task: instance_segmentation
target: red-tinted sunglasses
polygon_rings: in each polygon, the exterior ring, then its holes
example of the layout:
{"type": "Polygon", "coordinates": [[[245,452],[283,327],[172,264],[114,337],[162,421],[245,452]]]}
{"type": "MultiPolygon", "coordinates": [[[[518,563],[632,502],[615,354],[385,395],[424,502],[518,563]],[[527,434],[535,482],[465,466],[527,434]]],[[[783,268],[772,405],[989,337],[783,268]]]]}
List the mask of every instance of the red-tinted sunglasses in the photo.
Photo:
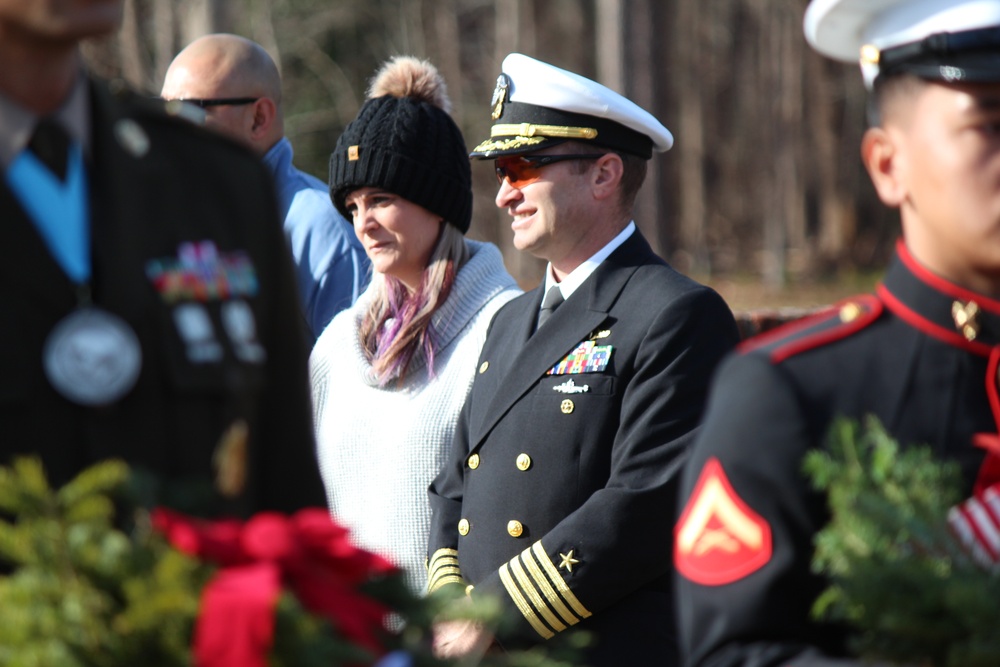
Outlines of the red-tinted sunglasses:
{"type": "Polygon", "coordinates": [[[519,188],[537,181],[541,178],[540,169],[561,161],[585,159],[596,159],[601,157],[605,154],[555,154],[551,155],[506,156],[495,159],[495,170],[498,181],[501,185],[506,177],[512,187],[519,188]]]}

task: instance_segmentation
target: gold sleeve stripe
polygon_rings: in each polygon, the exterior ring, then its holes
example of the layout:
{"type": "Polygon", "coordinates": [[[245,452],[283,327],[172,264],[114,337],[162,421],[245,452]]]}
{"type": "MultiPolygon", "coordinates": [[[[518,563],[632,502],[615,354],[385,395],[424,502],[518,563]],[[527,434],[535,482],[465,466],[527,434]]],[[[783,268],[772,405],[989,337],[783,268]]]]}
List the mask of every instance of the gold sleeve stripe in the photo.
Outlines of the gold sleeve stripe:
{"type": "Polygon", "coordinates": [[[547,125],[526,123],[519,124],[494,124],[491,129],[491,137],[513,136],[524,137],[544,136],[558,138],[574,138],[593,139],[599,134],[595,128],[547,125]]]}
{"type": "Polygon", "coordinates": [[[540,636],[546,639],[553,637],[555,633],[548,629],[537,616],[524,598],[511,576],[508,565],[509,564],[505,563],[499,568],[499,575],[509,595],[524,617],[540,636]]]}
{"type": "Polygon", "coordinates": [[[591,616],[591,612],[586,609],[570,589],[545,551],[540,541],[536,541],[532,546],[532,550],[545,572],[551,580],[563,598],[582,618],[587,618],[591,616]]]}
{"type": "Polygon", "coordinates": [[[459,567],[456,549],[443,548],[435,551],[428,563],[428,577],[427,592],[432,593],[448,584],[465,584],[459,567]]]}
{"type": "Polygon", "coordinates": [[[567,608],[543,573],[532,554],[530,548],[521,553],[521,558],[535,582],[537,586],[542,592],[551,605],[568,624],[575,625],[580,619],[567,608]]]}
{"type": "Polygon", "coordinates": [[[556,631],[560,632],[566,629],[566,625],[561,622],[552,612],[541,597],[522,567],[519,559],[516,555],[510,562],[510,565],[518,584],[531,602],[547,623],[556,631]]]}
{"type": "Polygon", "coordinates": [[[440,587],[439,582],[445,579],[451,580],[462,580],[460,569],[457,567],[451,567],[447,568],[443,568],[436,571],[428,577],[428,589],[435,590],[440,587]]]}
{"type": "Polygon", "coordinates": [[[441,548],[434,552],[429,561],[428,568],[429,569],[433,568],[439,560],[444,559],[454,560],[457,562],[458,553],[456,549],[446,548],[441,548]]]}
{"type": "Polygon", "coordinates": [[[432,574],[444,568],[458,568],[459,566],[457,559],[450,558],[448,559],[440,559],[431,564],[431,565],[428,569],[428,573],[432,574]]]}
{"type": "Polygon", "coordinates": [[[458,561],[448,561],[446,562],[440,562],[434,565],[428,570],[428,574],[432,576],[438,572],[444,570],[448,569],[453,568],[457,570],[459,567],[458,561]]]}
{"type": "Polygon", "coordinates": [[[465,585],[466,582],[459,575],[450,575],[438,579],[428,583],[428,593],[433,593],[446,585],[453,584],[465,585]]]}

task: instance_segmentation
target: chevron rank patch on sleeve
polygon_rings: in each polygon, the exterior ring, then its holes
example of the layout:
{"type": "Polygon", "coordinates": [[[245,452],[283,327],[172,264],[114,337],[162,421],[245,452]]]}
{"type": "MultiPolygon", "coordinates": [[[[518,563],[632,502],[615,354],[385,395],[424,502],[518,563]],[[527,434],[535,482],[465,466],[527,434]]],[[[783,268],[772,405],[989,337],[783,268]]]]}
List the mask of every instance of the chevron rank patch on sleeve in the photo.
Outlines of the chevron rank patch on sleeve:
{"type": "Polygon", "coordinates": [[[772,553],[771,529],[768,523],[751,509],[734,491],[718,459],[713,457],[707,461],[689,501],[675,529],[675,565],[680,573],[693,582],[710,586],[717,586],[733,583],[758,570],[770,560],[772,553]]]}

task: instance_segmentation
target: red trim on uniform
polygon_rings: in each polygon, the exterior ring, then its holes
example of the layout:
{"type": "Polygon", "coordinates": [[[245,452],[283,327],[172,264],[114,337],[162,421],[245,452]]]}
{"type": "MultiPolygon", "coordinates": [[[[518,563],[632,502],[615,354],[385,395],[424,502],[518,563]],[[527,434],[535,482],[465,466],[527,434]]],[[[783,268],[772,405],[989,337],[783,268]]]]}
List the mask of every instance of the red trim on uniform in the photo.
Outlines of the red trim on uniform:
{"type": "Polygon", "coordinates": [[[988,345],[968,340],[958,333],[945,328],[927,319],[907,306],[888,290],[884,285],[880,284],[877,288],[877,294],[893,313],[920,331],[941,341],[981,356],[988,356],[992,348],[988,345]]]}
{"type": "MultiPolygon", "coordinates": [[[[977,495],[993,484],[1000,482],[1000,435],[987,433],[981,433],[973,435],[973,444],[987,451],[979,469],[973,491],[977,495]]],[[[1000,388],[998,388],[998,371],[1000,371],[1000,347],[993,349],[990,355],[985,379],[986,391],[994,420],[1000,431],[1000,388]]]]}
{"type": "Polygon", "coordinates": [[[980,294],[954,284],[932,272],[917,261],[910,253],[904,242],[901,238],[897,243],[897,253],[903,263],[923,282],[937,290],[949,296],[966,301],[974,300],[979,306],[998,314],[1000,314],[1000,301],[990,299],[980,294]]]}
{"type": "Polygon", "coordinates": [[[973,445],[979,448],[984,449],[986,453],[978,471],[976,481],[973,488],[973,495],[984,493],[985,489],[996,483],[1000,482],[1000,436],[993,433],[978,433],[973,435],[973,445]]]}
{"type": "Polygon", "coordinates": [[[831,306],[816,313],[803,317],[747,339],[737,345],[737,350],[742,353],[749,352],[765,346],[775,341],[797,333],[829,319],[837,312],[835,307],[831,306]]]}
{"type": "Polygon", "coordinates": [[[859,295],[842,300],[818,313],[800,319],[754,337],[738,345],[737,350],[741,353],[750,352],[787,338],[793,338],[798,334],[820,325],[825,324],[838,316],[842,307],[852,303],[861,308],[861,314],[853,321],[846,323],[840,323],[835,326],[797,340],[792,340],[771,352],[770,356],[771,362],[778,363],[797,354],[848,336],[860,330],[878,318],[882,311],[882,302],[871,295],[859,295]]]}
{"type": "Polygon", "coordinates": [[[839,302],[834,308],[837,313],[844,305],[853,304],[861,308],[862,312],[853,320],[819,332],[799,340],[789,342],[788,344],[773,351],[770,356],[772,363],[779,363],[793,356],[844,338],[864,328],[879,317],[882,311],[882,302],[872,295],[861,295],[839,302]]]}
{"type": "Polygon", "coordinates": [[[687,504],[674,530],[674,560],[677,570],[692,582],[708,586],[718,586],[733,583],[755,572],[770,561],[773,551],[771,529],[767,521],[751,509],[733,489],[718,459],[712,456],[706,463],[687,504]]]}
{"type": "Polygon", "coordinates": [[[998,387],[1000,364],[1000,346],[992,350],[990,356],[985,380],[987,393],[995,422],[1000,429],[1000,387],[998,387]]]}

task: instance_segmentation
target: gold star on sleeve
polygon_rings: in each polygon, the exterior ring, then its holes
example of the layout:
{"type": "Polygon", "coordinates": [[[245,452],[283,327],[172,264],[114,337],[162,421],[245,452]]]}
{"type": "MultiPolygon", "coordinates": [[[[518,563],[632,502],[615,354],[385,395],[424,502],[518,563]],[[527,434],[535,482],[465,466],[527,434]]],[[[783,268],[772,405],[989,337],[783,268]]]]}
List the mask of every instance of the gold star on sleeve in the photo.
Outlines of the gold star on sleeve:
{"type": "Polygon", "coordinates": [[[572,569],[573,565],[579,563],[579,560],[574,558],[573,555],[575,550],[570,550],[567,554],[559,553],[561,560],[559,567],[561,568],[565,568],[568,572],[572,573],[572,569]]]}

